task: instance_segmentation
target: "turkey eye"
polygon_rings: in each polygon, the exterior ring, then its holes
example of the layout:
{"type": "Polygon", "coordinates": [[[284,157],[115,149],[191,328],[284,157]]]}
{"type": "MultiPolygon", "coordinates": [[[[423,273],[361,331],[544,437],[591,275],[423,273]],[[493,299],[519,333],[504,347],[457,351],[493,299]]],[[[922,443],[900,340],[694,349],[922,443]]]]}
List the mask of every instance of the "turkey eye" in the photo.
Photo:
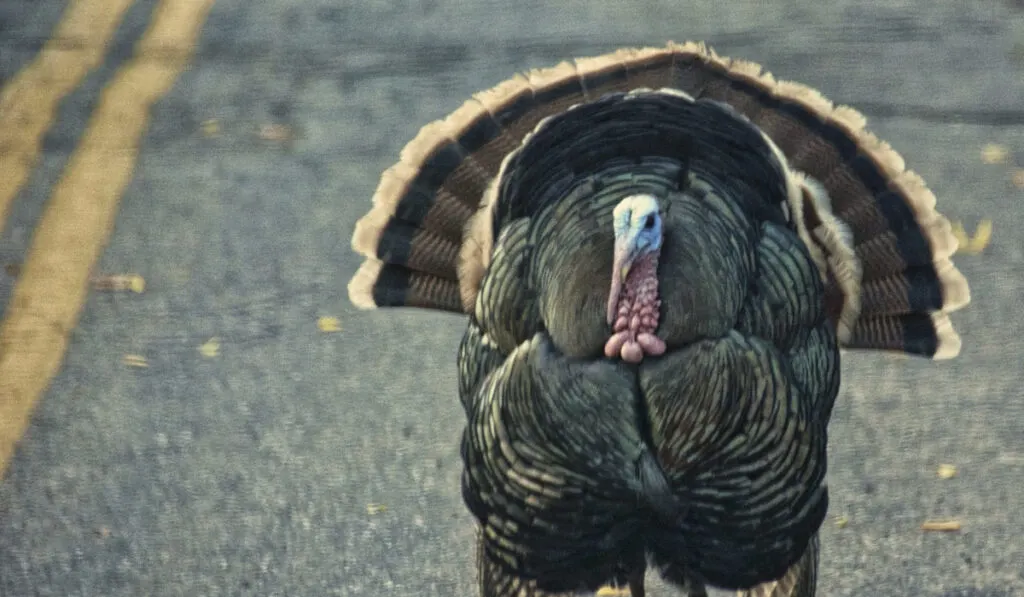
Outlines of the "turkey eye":
{"type": "Polygon", "coordinates": [[[643,226],[644,229],[649,229],[653,228],[654,224],[654,220],[653,216],[649,215],[645,218],[643,226]]]}

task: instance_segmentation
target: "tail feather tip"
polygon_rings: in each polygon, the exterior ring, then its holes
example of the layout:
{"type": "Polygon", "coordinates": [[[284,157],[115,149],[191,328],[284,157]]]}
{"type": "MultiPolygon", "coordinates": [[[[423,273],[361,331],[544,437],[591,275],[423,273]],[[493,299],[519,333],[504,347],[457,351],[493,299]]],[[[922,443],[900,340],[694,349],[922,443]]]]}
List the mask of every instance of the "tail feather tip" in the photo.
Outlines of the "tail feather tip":
{"type": "Polygon", "coordinates": [[[954,312],[970,304],[971,300],[970,286],[965,276],[952,262],[947,260],[939,269],[939,277],[941,281],[943,301],[942,310],[946,313],[954,312]]]}
{"type": "Polygon", "coordinates": [[[372,258],[376,257],[377,248],[385,225],[389,218],[387,214],[380,213],[376,210],[372,210],[357,222],[351,241],[351,248],[357,253],[367,258],[372,258]]]}
{"type": "Polygon", "coordinates": [[[961,338],[954,328],[950,319],[945,313],[939,313],[933,316],[933,324],[937,342],[935,352],[932,358],[935,360],[948,360],[954,358],[960,354],[962,346],[961,338]]]}
{"type": "Polygon", "coordinates": [[[348,291],[350,302],[360,310],[372,310],[378,307],[373,295],[373,290],[383,266],[382,262],[368,258],[362,264],[348,284],[348,291]]]}

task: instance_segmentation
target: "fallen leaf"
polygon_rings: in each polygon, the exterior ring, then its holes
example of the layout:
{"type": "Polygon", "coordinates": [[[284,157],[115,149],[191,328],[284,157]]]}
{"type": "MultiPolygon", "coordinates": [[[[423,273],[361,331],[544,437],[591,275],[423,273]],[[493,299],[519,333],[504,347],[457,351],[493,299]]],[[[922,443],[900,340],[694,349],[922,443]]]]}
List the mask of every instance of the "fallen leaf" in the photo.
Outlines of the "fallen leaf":
{"type": "Polygon", "coordinates": [[[219,338],[215,337],[212,337],[205,343],[198,348],[199,352],[204,356],[208,358],[213,358],[219,355],[220,343],[219,338]]]}
{"type": "Polygon", "coordinates": [[[962,223],[957,221],[952,224],[951,231],[958,242],[957,252],[961,251],[965,247],[969,244],[970,240],[962,223]]]}
{"type": "Polygon", "coordinates": [[[1009,155],[1009,151],[1005,146],[998,144],[988,144],[982,148],[981,157],[982,161],[988,164],[1001,164],[1006,162],[1009,155]]]}
{"type": "Polygon", "coordinates": [[[337,317],[329,316],[319,317],[317,323],[318,329],[322,332],[326,333],[337,332],[341,331],[341,326],[340,321],[337,317]]]}
{"type": "Polygon", "coordinates": [[[1012,172],[1011,180],[1015,187],[1022,189],[1024,189],[1024,169],[1017,169],[1012,172]]]}
{"type": "Polygon", "coordinates": [[[997,459],[996,459],[998,463],[1003,464],[1019,464],[1024,465],[1024,454],[1020,454],[1005,452],[998,454],[997,459]]]}
{"type": "Polygon", "coordinates": [[[149,367],[147,359],[143,355],[133,354],[125,354],[122,360],[125,365],[138,368],[147,368],[149,367]]]}
{"type": "Polygon", "coordinates": [[[4,270],[7,275],[11,277],[16,277],[20,274],[21,268],[20,264],[14,263],[9,263],[4,265],[4,270]]]}
{"type": "Polygon", "coordinates": [[[116,274],[112,275],[104,275],[98,276],[93,279],[93,287],[98,290],[117,291],[131,291],[140,294],[145,291],[145,280],[141,275],[135,274],[116,274]]]}
{"type": "Polygon", "coordinates": [[[95,532],[101,538],[107,538],[110,536],[111,532],[108,527],[101,527],[95,532]]]}
{"type": "Polygon", "coordinates": [[[970,242],[970,250],[975,254],[981,253],[989,244],[992,236],[993,224],[992,220],[986,220],[980,221],[970,242]]]}
{"type": "Polygon", "coordinates": [[[848,525],[849,521],[847,517],[843,516],[839,516],[836,520],[836,524],[837,528],[842,529],[848,525]]]}
{"type": "Polygon", "coordinates": [[[262,124],[259,133],[259,137],[264,140],[278,142],[286,142],[292,139],[292,129],[286,125],[274,123],[262,124]]]}
{"type": "Polygon", "coordinates": [[[923,523],[920,530],[926,531],[947,532],[952,532],[961,530],[961,522],[954,520],[930,520],[923,523]]]}
{"type": "Polygon", "coordinates": [[[938,468],[937,473],[938,477],[942,479],[951,479],[957,475],[957,469],[955,465],[951,464],[940,464],[938,468]]]}
{"type": "Polygon", "coordinates": [[[631,592],[628,587],[618,587],[606,586],[601,588],[595,593],[596,597],[631,597],[631,592]]]}
{"type": "Polygon", "coordinates": [[[957,252],[965,254],[974,255],[980,254],[990,243],[993,230],[993,224],[992,220],[985,219],[980,221],[973,235],[968,235],[961,222],[957,222],[952,225],[952,233],[956,238],[958,242],[958,247],[957,252]]]}
{"type": "Polygon", "coordinates": [[[383,504],[374,504],[372,503],[367,505],[367,513],[371,515],[381,514],[387,511],[387,506],[383,504]]]}
{"type": "Polygon", "coordinates": [[[202,122],[201,127],[202,133],[207,137],[211,137],[215,136],[219,133],[220,129],[219,124],[217,120],[212,118],[206,120],[202,122]]]}

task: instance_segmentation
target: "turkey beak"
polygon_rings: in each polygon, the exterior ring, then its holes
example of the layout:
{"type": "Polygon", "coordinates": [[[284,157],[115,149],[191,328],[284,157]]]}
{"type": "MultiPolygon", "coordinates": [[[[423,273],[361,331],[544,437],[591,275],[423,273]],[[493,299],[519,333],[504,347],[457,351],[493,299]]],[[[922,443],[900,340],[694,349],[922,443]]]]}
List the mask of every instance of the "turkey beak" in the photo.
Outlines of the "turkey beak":
{"type": "Polygon", "coordinates": [[[616,238],[611,280],[611,286],[607,306],[607,323],[612,326],[616,320],[618,299],[633,262],[636,256],[632,250],[632,244],[628,239],[616,238]]]}

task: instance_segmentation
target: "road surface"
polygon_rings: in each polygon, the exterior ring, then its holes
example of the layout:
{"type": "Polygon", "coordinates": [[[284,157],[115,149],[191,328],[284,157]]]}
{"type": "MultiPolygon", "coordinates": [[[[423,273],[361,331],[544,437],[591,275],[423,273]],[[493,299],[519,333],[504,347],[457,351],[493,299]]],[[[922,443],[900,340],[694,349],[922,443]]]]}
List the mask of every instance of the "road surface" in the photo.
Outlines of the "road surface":
{"type": "MultiPolygon", "coordinates": [[[[1017,517],[1024,508],[1024,426],[1021,298],[1024,294],[1024,17],[1024,5],[1001,0],[757,1],[711,2],[348,0],[13,0],[0,4],[0,83],[9,103],[0,116],[0,189],[5,218],[0,239],[0,299],[5,319],[0,338],[0,591],[2,596],[473,596],[472,525],[459,496],[461,409],[457,402],[454,358],[463,323],[456,317],[422,312],[359,313],[348,302],[344,286],[360,262],[348,247],[353,224],[367,209],[378,177],[417,130],[513,72],[623,47],[703,38],[724,55],[748,58],[863,110],[875,132],[893,144],[937,192],[942,210],[971,236],[984,220],[994,221],[989,246],[956,259],[972,284],[975,303],[954,318],[966,345],[958,361],[937,363],[849,354],[831,430],[831,511],[823,532],[821,595],[851,597],[1006,597],[1024,594],[1024,542],[1017,517]],[[145,292],[98,290],[88,280],[129,273],[145,278],[145,292]],[[927,533],[920,526],[929,519],[956,519],[960,532],[927,533]],[[341,331],[321,331],[323,317],[336,318],[341,331]],[[939,478],[941,464],[956,465],[956,477],[939,478]]],[[[673,594],[657,583],[653,595],[673,594]]]]}

